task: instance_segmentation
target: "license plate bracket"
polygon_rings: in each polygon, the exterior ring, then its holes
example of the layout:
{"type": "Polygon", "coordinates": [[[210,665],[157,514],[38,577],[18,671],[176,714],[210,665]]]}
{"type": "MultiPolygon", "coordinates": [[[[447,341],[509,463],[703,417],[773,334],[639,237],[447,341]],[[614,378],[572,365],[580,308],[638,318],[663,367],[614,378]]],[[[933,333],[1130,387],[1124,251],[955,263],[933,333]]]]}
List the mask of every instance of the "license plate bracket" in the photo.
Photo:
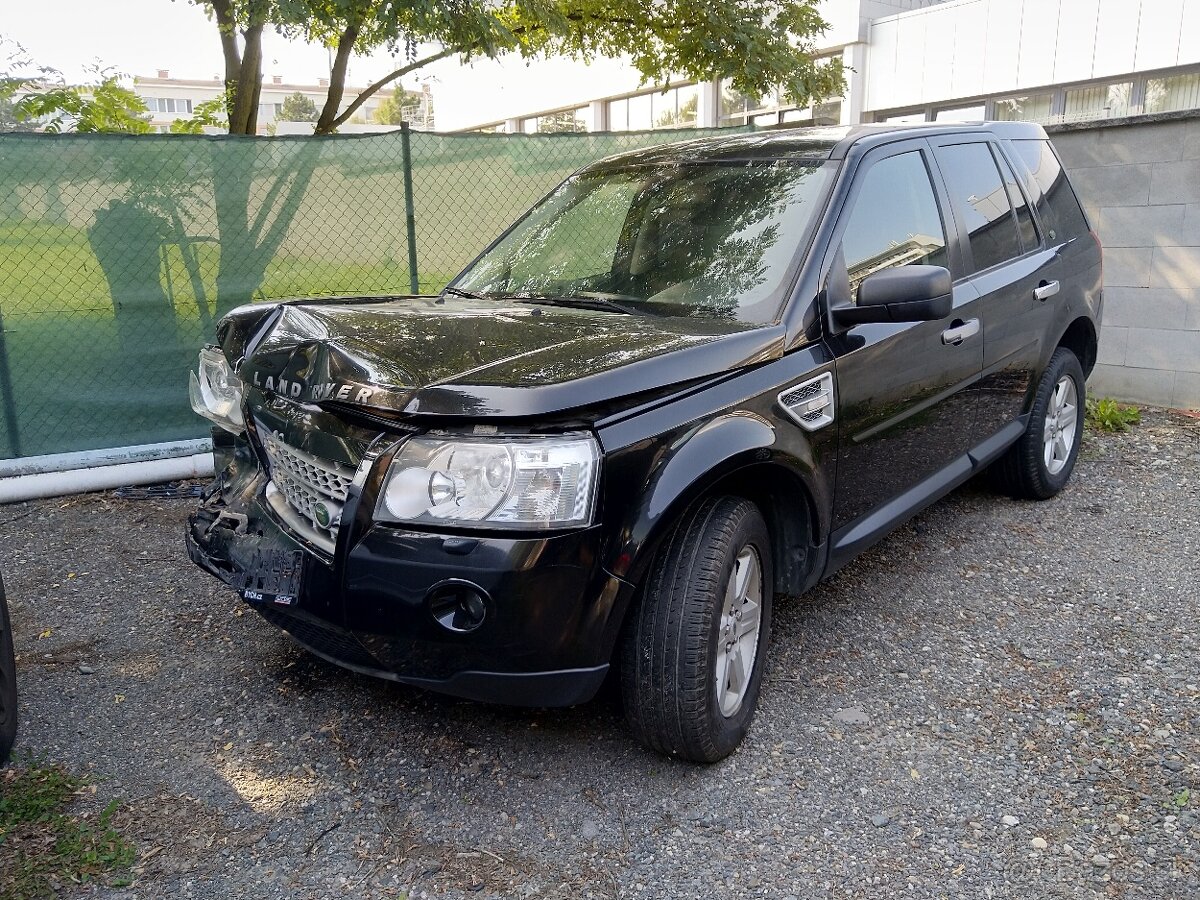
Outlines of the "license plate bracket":
{"type": "Polygon", "coordinates": [[[244,571],[240,591],[243,599],[252,603],[291,606],[296,605],[303,586],[305,566],[305,554],[299,550],[288,550],[273,548],[258,548],[244,571]]]}

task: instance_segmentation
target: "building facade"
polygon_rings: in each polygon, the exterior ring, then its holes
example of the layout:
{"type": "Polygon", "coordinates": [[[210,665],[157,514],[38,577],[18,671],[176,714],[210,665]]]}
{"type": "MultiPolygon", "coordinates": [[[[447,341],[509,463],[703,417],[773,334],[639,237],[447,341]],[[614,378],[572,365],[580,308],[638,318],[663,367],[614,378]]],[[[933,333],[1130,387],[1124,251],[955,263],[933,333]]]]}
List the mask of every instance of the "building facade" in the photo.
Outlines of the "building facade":
{"type": "Polygon", "coordinates": [[[821,0],[820,9],[829,26],[817,51],[820,57],[842,59],[848,86],[844,95],[798,109],[779,96],[752,98],[737,94],[725,82],[681,83],[581,98],[577,104],[485,122],[463,130],[525,132],[624,130],[754,124],[759,126],[996,119],[1020,119],[1051,124],[1200,108],[1200,0],[821,0]]]}
{"type": "MultiPolygon", "coordinates": [[[[155,77],[135,77],[133,89],[146,104],[152,117],[151,123],[157,131],[168,132],[173,121],[191,118],[198,104],[221,97],[225,86],[218,77],[208,80],[171,78],[168,70],[159,70],[155,77]]],[[[261,90],[257,122],[259,134],[282,133],[311,133],[311,125],[307,123],[284,122],[279,119],[285,100],[296,93],[312,101],[318,111],[324,105],[329,86],[328,78],[319,78],[316,84],[285,83],[280,75],[264,79],[261,90]]],[[[406,119],[415,127],[424,130],[433,130],[435,124],[429,85],[424,84],[422,93],[404,92],[402,110],[406,119]]],[[[359,108],[344,130],[353,131],[391,130],[399,125],[377,125],[375,118],[381,104],[392,97],[393,92],[384,90],[377,93],[359,108]]],[[[346,86],[342,109],[346,107],[363,88],[346,86]]]]}

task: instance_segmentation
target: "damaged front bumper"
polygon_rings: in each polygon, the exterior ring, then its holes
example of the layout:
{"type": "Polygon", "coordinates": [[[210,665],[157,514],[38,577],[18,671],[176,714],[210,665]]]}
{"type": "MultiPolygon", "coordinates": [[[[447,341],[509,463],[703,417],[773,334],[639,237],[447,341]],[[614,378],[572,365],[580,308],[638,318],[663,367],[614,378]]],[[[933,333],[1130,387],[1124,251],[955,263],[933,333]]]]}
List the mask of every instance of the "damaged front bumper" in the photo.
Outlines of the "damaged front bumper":
{"type": "Polygon", "coordinates": [[[187,552],[197,564],[238,591],[257,612],[317,656],[356,671],[462,697],[516,705],[565,706],[590,700],[605,678],[620,618],[633,589],[598,565],[599,526],[547,536],[522,537],[422,532],[374,523],[358,511],[374,509],[376,482],[368,476],[350,495],[332,554],[308,541],[281,517],[268,498],[268,479],[248,439],[217,432],[214,437],[218,476],[198,509],[189,518],[186,531],[187,552]],[[457,614],[459,601],[470,614],[457,614]]]}

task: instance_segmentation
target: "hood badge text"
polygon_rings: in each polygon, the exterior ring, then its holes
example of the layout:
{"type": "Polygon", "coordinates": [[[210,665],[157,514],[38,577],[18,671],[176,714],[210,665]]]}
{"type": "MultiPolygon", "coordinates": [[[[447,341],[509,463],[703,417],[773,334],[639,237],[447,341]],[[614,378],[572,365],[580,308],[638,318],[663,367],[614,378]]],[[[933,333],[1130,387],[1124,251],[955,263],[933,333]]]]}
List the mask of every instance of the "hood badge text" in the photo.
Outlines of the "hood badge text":
{"type": "Polygon", "coordinates": [[[348,383],[328,382],[307,385],[300,381],[287,379],[282,376],[266,376],[265,380],[257,370],[254,374],[254,386],[294,399],[306,399],[316,402],[327,400],[338,400],[361,404],[367,402],[375,392],[374,389],[356,386],[348,383]]]}

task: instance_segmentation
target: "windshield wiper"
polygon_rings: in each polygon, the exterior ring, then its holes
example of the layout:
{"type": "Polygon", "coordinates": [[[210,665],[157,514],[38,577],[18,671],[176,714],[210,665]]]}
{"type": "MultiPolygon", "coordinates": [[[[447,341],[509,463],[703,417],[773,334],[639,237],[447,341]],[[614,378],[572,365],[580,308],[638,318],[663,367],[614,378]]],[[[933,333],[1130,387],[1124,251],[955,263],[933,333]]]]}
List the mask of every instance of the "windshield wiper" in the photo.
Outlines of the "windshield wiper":
{"type": "Polygon", "coordinates": [[[492,295],[475,292],[456,287],[451,286],[443,288],[441,294],[445,295],[449,294],[470,299],[483,300],[490,300],[499,299],[496,295],[492,295]]]}
{"type": "Polygon", "coordinates": [[[622,313],[628,315],[643,315],[662,316],[661,312],[641,305],[640,298],[631,297],[626,298],[626,295],[587,291],[571,295],[555,296],[522,296],[512,298],[518,302],[524,302],[533,304],[597,310],[622,313]],[[623,298],[638,301],[639,305],[635,306],[620,302],[623,298]]]}

